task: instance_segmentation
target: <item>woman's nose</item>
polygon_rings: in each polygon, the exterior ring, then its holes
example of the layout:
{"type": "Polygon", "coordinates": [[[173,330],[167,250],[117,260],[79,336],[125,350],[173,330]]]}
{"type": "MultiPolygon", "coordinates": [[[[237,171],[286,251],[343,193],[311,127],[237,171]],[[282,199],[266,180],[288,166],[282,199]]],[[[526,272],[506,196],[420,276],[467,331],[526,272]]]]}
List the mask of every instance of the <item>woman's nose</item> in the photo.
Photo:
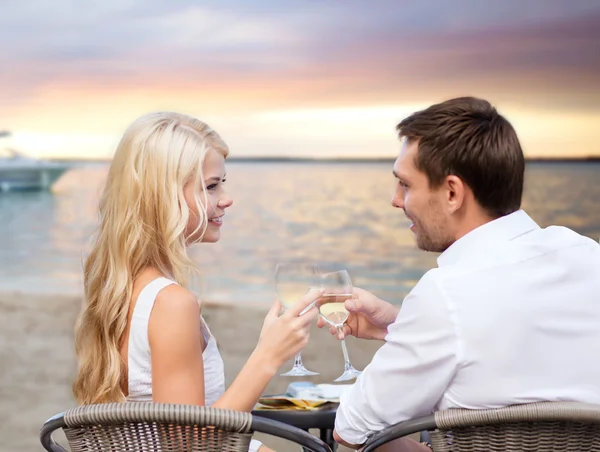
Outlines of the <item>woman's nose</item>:
{"type": "Polygon", "coordinates": [[[233,204],[233,200],[228,196],[225,196],[218,201],[218,207],[222,208],[224,209],[229,207],[233,204]]]}

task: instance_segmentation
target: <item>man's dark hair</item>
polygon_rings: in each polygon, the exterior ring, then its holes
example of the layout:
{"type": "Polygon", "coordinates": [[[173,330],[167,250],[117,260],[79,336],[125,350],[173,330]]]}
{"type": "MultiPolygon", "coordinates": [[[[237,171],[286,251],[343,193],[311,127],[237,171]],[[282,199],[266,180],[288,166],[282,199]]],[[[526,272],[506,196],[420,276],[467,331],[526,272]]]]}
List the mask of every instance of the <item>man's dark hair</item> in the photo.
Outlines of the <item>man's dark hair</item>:
{"type": "Polygon", "coordinates": [[[410,142],[418,141],[418,152],[416,160],[416,167],[427,175],[430,187],[438,188],[448,175],[456,175],[473,191],[475,199],[495,219],[520,209],[523,189],[525,164],[524,157],[516,132],[510,123],[487,101],[471,97],[461,97],[433,105],[423,110],[414,113],[399,123],[397,129],[401,138],[405,137],[410,142]]]}

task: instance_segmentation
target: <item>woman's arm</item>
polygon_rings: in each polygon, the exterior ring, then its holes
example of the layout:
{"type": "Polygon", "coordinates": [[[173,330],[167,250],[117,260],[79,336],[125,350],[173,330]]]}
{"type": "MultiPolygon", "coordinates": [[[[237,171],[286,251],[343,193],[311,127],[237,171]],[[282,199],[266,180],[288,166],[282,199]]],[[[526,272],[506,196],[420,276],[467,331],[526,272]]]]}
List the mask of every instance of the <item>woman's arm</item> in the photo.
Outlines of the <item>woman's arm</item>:
{"type": "MultiPolygon", "coordinates": [[[[169,286],[159,293],[150,319],[149,330],[149,337],[152,354],[153,400],[157,402],[204,405],[204,376],[202,354],[202,339],[200,325],[200,310],[195,297],[187,290],[179,286],[169,286]]],[[[314,307],[300,317],[299,313],[311,304],[319,295],[318,291],[312,291],[282,315],[278,316],[281,307],[278,301],[273,305],[265,320],[258,345],[232,384],[213,406],[243,411],[251,411],[268,384],[282,364],[304,347],[308,341],[310,325],[318,312],[314,307]]]]}
{"type": "Polygon", "coordinates": [[[201,405],[205,404],[204,384],[203,341],[201,326],[200,310],[196,296],[180,286],[173,285],[167,287],[159,292],[150,317],[148,333],[151,351],[152,367],[152,390],[154,402],[201,405]]]}

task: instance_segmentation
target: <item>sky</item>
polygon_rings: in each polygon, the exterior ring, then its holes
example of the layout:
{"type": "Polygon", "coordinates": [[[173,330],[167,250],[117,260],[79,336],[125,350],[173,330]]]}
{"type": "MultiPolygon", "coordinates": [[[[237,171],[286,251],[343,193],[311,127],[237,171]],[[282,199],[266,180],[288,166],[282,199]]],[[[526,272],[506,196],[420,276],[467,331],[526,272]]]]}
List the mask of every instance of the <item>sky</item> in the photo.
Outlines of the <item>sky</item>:
{"type": "Polygon", "coordinates": [[[232,156],[393,157],[399,149],[394,126],[411,112],[452,97],[471,95],[487,98],[514,124],[528,157],[559,157],[600,156],[600,2],[596,0],[430,0],[426,1],[332,0],[271,1],[123,0],[3,0],[0,15],[0,85],[0,128],[12,131],[11,139],[0,139],[0,147],[12,147],[32,156],[72,158],[110,158],[124,129],[138,116],[151,111],[168,110],[191,114],[210,124],[229,144],[232,156]]]}

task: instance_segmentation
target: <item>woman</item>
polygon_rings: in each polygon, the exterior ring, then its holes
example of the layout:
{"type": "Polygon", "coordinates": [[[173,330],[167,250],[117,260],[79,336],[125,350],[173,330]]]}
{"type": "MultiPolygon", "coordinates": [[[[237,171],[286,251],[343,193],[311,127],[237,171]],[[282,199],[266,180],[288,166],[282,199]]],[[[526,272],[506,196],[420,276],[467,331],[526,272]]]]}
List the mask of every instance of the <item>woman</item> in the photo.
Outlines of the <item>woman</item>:
{"type": "Polygon", "coordinates": [[[141,117],[127,129],[114,155],[99,208],[100,220],[98,235],[84,268],[85,302],[75,332],[78,371],[73,390],[78,403],[85,404],[125,401],[147,401],[203,405],[245,411],[250,411],[280,366],[306,345],[311,323],[318,313],[315,307],[300,317],[299,313],[319,295],[309,292],[295,307],[278,316],[281,306],[277,301],[266,316],[258,344],[232,385],[225,392],[223,365],[215,340],[201,316],[201,308],[195,295],[186,288],[187,277],[196,269],[186,252],[186,247],[194,243],[219,241],[225,210],[233,204],[224,189],[227,146],[215,131],[197,119],[174,113],[155,113],[141,117]]]}

